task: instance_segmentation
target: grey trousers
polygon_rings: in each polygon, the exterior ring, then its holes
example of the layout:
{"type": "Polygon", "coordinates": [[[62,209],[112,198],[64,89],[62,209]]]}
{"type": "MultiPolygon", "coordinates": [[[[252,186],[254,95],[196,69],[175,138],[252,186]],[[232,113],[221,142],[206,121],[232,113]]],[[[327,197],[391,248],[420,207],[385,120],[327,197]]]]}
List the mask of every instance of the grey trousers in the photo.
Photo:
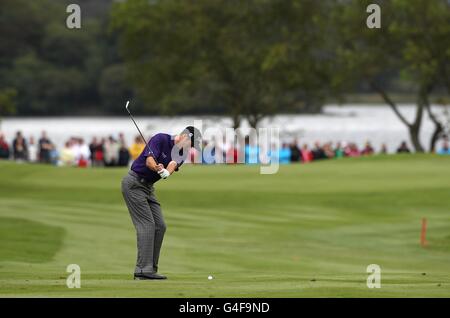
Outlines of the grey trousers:
{"type": "Polygon", "coordinates": [[[160,205],[155,196],[153,184],[144,182],[132,171],[122,179],[122,193],[128,209],[137,234],[137,261],[135,269],[135,273],[152,273],[157,272],[160,252],[166,228],[160,205]]]}

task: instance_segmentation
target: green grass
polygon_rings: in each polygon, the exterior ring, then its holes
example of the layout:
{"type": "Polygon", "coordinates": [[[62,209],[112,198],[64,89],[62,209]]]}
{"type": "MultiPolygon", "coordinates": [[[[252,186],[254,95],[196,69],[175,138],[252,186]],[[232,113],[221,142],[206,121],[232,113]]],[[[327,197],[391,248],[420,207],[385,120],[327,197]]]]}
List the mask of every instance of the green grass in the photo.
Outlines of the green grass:
{"type": "Polygon", "coordinates": [[[409,155],[337,160],[303,165],[282,166],[276,175],[261,175],[257,166],[184,166],[181,172],[156,186],[168,227],[160,261],[160,271],[170,278],[166,281],[132,281],[136,253],[135,233],[120,192],[120,181],[126,169],[89,169],[61,168],[0,162],[0,296],[83,297],[450,297],[450,158],[427,155],[409,155]],[[81,289],[66,288],[66,266],[73,263],[81,266],[81,289]],[[381,265],[381,289],[368,289],[366,267],[373,263],[381,265]],[[428,247],[422,248],[419,243],[422,216],[428,219],[428,247]],[[207,275],[213,275],[216,279],[209,281],[207,275]]]}

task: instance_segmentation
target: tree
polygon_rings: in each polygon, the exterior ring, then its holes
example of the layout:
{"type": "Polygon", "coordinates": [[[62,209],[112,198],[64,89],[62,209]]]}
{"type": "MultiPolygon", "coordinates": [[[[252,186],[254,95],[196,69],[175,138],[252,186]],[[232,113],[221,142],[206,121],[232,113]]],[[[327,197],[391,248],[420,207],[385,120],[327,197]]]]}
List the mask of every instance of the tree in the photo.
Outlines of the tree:
{"type": "Polygon", "coordinates": [[[8,88],[0,90],[0,115],[6,115],[15,113],[15,109],[16,107],[15,103],[15,99],[17,95],[17,91],[13,88],[8,88]]]}
{"type": "Polygon", "coordinates": [[[100,103],[99,82],[104,69],[111,65],[123,63],[116,52],[115,35],[109,36],[106,31],[108,9],[113,0],[82,1],[82,30],[71,30],[66,28],[65,21],[67,16],[66,5],[73,2],[69,0],[58,1],[46,0],[1,0],[0,5],[0,64],[0,91],[10,88],[17,90],[15,101],[17,115],[54,115],[71,114],[114,113],[112,108],[100,103]]]}
{"type": "Polygon", "coordinates": [[[339,62],[339,83],[346,83],[348,88],[361,81],[365,81],[389,105],[400,120],[408,129],[411,141],[417,152],[423,152],[424,148],[419,139],[420,130],[425,109],[430,109],[428,101],[433,88],[442,83],[448,81],[448,59],[450,34],[448,25],[449,17],[448,3],[444,0],[406,0],[376,1],[381,5],[382,15],[382,29],[370,29],[366,27],[366,21],[365,8],[374,1],[357,1],[346,1],[338,5],[333,15],[339,40],[339,45],[336,50],[339,62]],[[416,97],[416,112],[413,121],[409,122],[400,111],[387,89],[387,83],[383,81],[385,75],[393,70],[400,70],[403,80],[413,83],[416,97]]]}
{"type": "MultiPolygon", "coordinates": [[[[16,110],[15,99],[17,95],[17,91],[13,88],[5,88],[7,89],[0,90],[0,116],[12,114],[14,114],[16,110]]],[[[0,118],[0,127],[1,125],[1,116],[0,118]]]]}
{"type": "Polygon", "coordinates": [[[443,125],[432,111],[429,100],[429,96],[432,91],[442,87],[450,94],[450,23],[450,2],[444,0],[426,1],[422,0],[410,1],[401,1],[397,0],[396,5],[398,18],[396,24],[392,27],[394,31],[399,33],[404,40],[403,54],[406,64],[404,71],[407,78],[416,82],[421,89],[419,95],[429,117],[434,124],[435,128],[430,140],[429,147],[430,152],[434,152],[436,143],[443,132],[443,125]]]}
{"type": "Polygon", "coordinates": [[[314,50],[310,45],[319,43],[318,32],[313,32],[317,24],[314,19],[320,6],[317,1],[272,1],[262,0],[234,1],[220,0],[182,1],[178,0],[158,1],[134,0],[116,4],[112,12],[112,30],[119,32],[121,49],[132,80],[142,98],[148,105],[148,110],[170,114],[196,110],[209,105],[225,111],[232,119],[235,128],[239,127],[242,118],[246,117],[252,127],[256,127],[262,118],[283,109],[288,109],[300,101],[309,104],[317,103],[324,83],[323,72],[317,72],[320,68],[320,50],[314,50]]]}
{"type": "Polygon", "coordinates": [[[118,114],[123,112],[123,101],[129,99],[132,94],[132,92],[126,80],[126,75],[125,66],[122,64],[115,64],[107,67],[103,70],[101,76],[98,89],[100,94],[101,100],[105,110],[113,114],[118,114]]]}

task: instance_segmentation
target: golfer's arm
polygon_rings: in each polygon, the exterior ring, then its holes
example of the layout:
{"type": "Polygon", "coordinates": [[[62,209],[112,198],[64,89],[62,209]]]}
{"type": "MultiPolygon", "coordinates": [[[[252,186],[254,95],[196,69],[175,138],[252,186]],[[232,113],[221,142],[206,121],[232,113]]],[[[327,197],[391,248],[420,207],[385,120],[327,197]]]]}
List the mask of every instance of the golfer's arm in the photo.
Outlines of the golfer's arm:
{"type": "Polygon", "coordinates": [[[174,172],[177,167],[177,163],[176,162],[172,160],[167,166],[167,168],[166,168],[169,172],[171,174],[174,172]]]}
{"type": "Polygon", "coordinates": [[[148,157],[147,157],[146,161],[146,165],[149,169],[154,171],[157,172],[158,172],[158,165],[154,158],[150,156],[148,157]]]}

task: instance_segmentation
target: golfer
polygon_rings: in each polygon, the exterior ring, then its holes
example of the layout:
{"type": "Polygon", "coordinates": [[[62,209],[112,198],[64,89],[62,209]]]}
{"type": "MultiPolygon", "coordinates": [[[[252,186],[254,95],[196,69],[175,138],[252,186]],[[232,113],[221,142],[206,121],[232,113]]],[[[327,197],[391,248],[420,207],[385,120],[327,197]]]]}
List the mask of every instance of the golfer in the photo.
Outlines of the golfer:
{"type": "Polygon", "coordinates": [[[164,275],[157,274],[159,257],[166,228],[160,205],[155,196],[153,185],[161,179],[166,179],[181,166],[191,147],[200,148],[201,135],[200,131],[192,126],[188,126],[178,135],[172,136],[168,134],[160,133],[153,136],[138,158],[133,163],[131,169],[122,181],[122,193],[137,233],[137,261],[134,273],[134,279],[144,280],[161,279],[167,279],[164,275]]]}

